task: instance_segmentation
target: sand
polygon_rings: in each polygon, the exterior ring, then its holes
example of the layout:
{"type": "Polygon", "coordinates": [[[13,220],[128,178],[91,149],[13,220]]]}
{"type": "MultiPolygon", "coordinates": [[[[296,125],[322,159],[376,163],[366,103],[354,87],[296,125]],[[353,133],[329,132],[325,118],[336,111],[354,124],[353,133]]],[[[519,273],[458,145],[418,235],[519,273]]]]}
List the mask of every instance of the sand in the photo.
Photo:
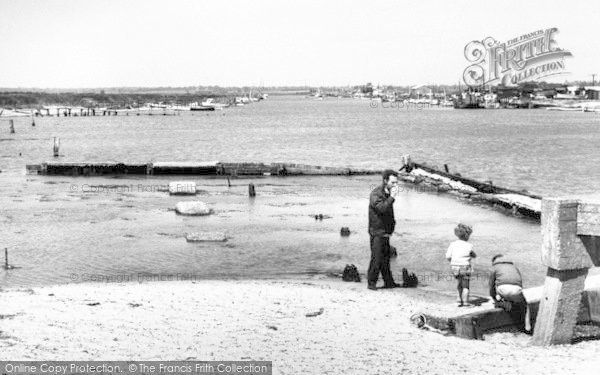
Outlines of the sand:
{"type": "MultiPolygon", "coordinates": [[[[205,281],[184,281],[111,284],[91,283],[4,290],[0,294],[0,360],[273,360],[274,374],[379,374],[420,373],[437,374],[473,373],[536,374],[567,373],[593,373],[600,365],[600,341],[584,341],[573,345],[542,348],[531,345],[529,336],[521,333],[495,333],[486,336],[484,341],[467,340],[417,328],[409,323],[412,313],[439,306],[431,301],[431,293],[417,289],[367,290],[365,283],[349,283],[328,279],[309,280],[205,281]]],[[[440,296],[441,302],[449,302],[452,296],[440,296]]]]}

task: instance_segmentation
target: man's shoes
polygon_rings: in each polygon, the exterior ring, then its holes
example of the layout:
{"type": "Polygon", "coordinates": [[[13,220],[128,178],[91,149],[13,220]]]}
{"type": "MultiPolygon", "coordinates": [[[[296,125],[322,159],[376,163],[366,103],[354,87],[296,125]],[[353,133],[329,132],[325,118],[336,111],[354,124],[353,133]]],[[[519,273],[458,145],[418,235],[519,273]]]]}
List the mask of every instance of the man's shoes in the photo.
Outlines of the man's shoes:
{"type": "Polygon", "coordinates": [[[369,291],[370,290],[376,291],[377,289],[378,288],[374,285],[370,284],[368,286],[369,291]]]}
{"type": "Polygon", "coordinates": [[[403,286],[402,284],[394,283],[392,284],[384,285],[383,289],[384,288],[386,289],[395,288],[399,288],[403,286]]]}

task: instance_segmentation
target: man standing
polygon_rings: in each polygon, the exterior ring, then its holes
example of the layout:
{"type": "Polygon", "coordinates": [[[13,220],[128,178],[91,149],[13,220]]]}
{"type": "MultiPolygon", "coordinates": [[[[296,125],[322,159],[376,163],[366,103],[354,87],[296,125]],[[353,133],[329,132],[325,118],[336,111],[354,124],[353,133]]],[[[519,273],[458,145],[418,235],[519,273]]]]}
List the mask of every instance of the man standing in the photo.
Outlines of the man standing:
{"type": "Polygon", "coordinates": [[[369,226],[371,257],[367,277],[369,290],[376,290],[376,285],[380,272],[384,281],[384,288],[392,288],[401,286],[394,281],[390,268],[390,257],[391,253],[389,239],[395,228],[395,221],[393,208],[394,198],[398,190],[398,173],[392,170],[385,170],[383,173],[383,183],[372,191],[370,195],[369,212],[369,226]]]}

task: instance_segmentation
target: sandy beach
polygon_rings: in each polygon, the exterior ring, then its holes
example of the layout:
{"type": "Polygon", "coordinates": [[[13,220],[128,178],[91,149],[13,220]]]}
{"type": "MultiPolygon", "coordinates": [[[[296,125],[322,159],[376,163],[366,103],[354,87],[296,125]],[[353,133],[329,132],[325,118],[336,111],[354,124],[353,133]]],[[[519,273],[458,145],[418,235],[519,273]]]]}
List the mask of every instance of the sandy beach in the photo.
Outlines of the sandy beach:
{"type": "Polygon", "coordinates": [[[402,289],[367,291],[365,283],[350,283],[329,279],[277,281],[185,281],[109,284],[93,283],[4,290],[0,293],[0,360],[265,360],[272,361],[275,374],[322,374],[475,373],[517,373],[538,374],[561,373],[592,373],[600,364],[600,346],[598,341],[584,341],[573,345],[542,348],[530,345],[530,336],[515,332],[492,333],[486,336],[484,341],[472,341],[419,329],[409,323],[411,314],[438,306],[432,299],[440,303],[452,303],[452,295],[435,295],[423,289],[402,289]]]}

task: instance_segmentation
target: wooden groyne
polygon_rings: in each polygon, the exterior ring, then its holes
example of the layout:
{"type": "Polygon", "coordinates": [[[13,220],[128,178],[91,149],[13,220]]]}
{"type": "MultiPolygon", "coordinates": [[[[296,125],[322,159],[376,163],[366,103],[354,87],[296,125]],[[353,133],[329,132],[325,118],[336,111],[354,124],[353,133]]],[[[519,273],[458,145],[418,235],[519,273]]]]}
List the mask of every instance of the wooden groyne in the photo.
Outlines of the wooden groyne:
{"type": "Polygon", "coordinates": [[[69,162],[48,162],[26,165],[28,174],[50,175],[91,176],[120,174],[131,175],[195,175],[206,176],[210,175],[237,176],[266,176],[327,175],[357,175],[380,174],[380,170],[326,167],[302,164],[286,163],[274,163],[268,164],[256,163],[214,162],[168,162],[134,163],[98,162],[91,163],[69,162]]]}
{"type": "Polygon", "coordinates": [[[172,116],[179,115],[183,109],[179,108],[153,107],[125,108],[117,108],[119,109],[109,108],[81,107],[57,106],[38,109],[16,111],[16,113],[38,117],[92,117],[99,116],[138,115],[153,115],[172,116]]]}
{"type": "MultiPolygon", "coordinates": [[[[167,162],[133,163],[97,162],[92,163],[64,162],[47,162],[25,166],[29,174],[79,176],[118,175],[182,175],[238,177],[251,176],[342,176],[379,174],[381,170],[371,169],[332,167],[280,162],[276,163],[247,163],[211,161],[207,162],[167,162]]],[[[481,182],[417,163],[412,163],[409,156],[404,156],[403,160],[404,164],[400,170],[399,178],[405,182],[424,187],[429,191],[436,193],[451,193],[474,201],[483,202],[507,210],[515,215],[523,215],[539,220],[541,209],[541,197],[522,191],[513,190],[496,186],[489,182],[481,182]]]]}
{"type": "Polygon", "coordinates": [[[482,202],[510,211],[514,215],[523,215],[540,221],[541,209],[541,203],[542,197],[525,191],[521,191],[500,187],[495,185],[490,181],[486,182],[482,182],[463,177],[458,174],[453,174],[449,172],[447,166],[445,166],[445,172],[422,164],[410,162],[410,156],[404,156],[404,167],[407,172],[400,175],[401,180],[419,185],[426,186],[435,191],[440,192],[446,192],[464,197],[473,201],[482,202]]]}

